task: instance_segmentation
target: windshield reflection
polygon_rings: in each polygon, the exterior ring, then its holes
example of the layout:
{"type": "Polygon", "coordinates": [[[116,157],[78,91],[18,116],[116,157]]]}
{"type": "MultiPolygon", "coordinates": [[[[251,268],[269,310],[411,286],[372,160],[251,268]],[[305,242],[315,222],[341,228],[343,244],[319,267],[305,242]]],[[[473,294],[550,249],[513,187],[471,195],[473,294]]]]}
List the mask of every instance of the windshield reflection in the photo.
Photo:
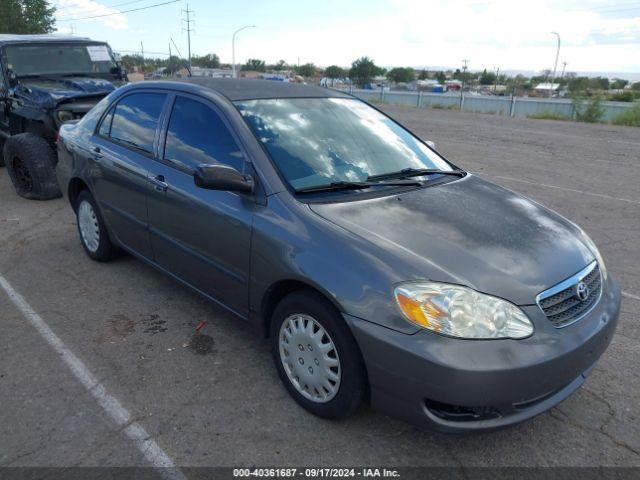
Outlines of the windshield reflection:
{"type": "Polygon", "coordinates": [[[295,98],[242,101],[235,104],[257,137],[265,146],[282,175],[294,189],[314,187],[342,181],[351,182],[366,181],[369,177],[398,171],[406,168],[452,170],[450,165],[411,134],[382,114],[359,100],[340,98],[295,98]]]}

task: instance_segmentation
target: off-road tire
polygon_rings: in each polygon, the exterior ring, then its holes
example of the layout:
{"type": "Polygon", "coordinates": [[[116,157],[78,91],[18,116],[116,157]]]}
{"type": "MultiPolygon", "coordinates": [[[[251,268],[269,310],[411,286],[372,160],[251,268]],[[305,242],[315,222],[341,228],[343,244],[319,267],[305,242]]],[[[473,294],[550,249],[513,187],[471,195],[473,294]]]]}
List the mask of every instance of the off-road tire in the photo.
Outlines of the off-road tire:
{"type": "Polygon", "coordinates": [[[7,139],[3,149],[4,162],[11,180],[18,195],[27,199],[42,200],[47,200],[60,197],[61,193],[57,181],[55,170],[56,157],[54,151],[44,138],[31,133],[23,133],[11,137],[7,139]]]}
{"type": "MultiPolygon", "coordinates": [[[[270,338],[274,362],[279,375],[285,387],[294,400],[304,408],[317,416],[329,419],[341,419],[349,416],[358,410],[367,396],[368,388],[366,369],[358,346],[355,339],[340,313],[330,302],[320,295],[312,291],[302,291],[292,292],[280,302],[273,313],[270,329],[270,338]],[[280,334],[282,325],[287,319],[300,314],[309,316],[319,323],[328,334],[333,342],[340,360],[341,376],[340,384],[337,394],[329,401],[325,403],[317,403],[303,396],[292,383],[284,367],[280,352],[280,334]]],[[[296,346],[291,346],[294,351],[296,346]]]]}

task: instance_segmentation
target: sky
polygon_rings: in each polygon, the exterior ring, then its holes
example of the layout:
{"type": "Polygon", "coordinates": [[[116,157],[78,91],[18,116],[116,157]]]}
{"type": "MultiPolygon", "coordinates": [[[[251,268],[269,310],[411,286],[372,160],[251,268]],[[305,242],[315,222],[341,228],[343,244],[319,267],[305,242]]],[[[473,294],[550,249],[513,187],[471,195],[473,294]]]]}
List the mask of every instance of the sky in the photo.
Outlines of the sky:
{"type": "Polygon", "coordinates": [[[357,57],[368,56],[382,67],[398,66],[459,68],[465,58],[471,70],[489,69],[539,71],[553,68],[557,44],[556,31],[561,39],[558,72],[566,60],[568,72],[599,72],[640,73],[640,0],[538,0],[525,2],[510,0],[262,0],[185,0],[128,13],[124,11],[166,2],[171,0],[52,0],[57,9],[57,31],[107,41],[114,50],[123,53],[140,53],[142,42],[146,56],[167,56],[171,37],[183,56],[187,56],[186,9],[192,10],[191,53],[200,55],[216,52],[224,63],[230,63],[232,55],[231,38],[235,30],[246,25],[256,25],[239,33],[236,38],[236,63],[243,63],[249,58],[260,58],[272,64],[282,59],[291,64],[310,62],[323,67],[334,64],[347,67],[357,57]],[[92,19],[84,18],[103,14],[116,14],[92,19]]]}

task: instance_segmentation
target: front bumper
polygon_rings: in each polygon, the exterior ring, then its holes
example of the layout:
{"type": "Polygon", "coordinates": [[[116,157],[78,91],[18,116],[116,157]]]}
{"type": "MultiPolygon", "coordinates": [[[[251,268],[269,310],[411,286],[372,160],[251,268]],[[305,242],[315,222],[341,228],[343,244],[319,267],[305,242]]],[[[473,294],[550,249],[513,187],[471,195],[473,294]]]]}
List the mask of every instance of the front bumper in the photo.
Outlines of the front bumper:
{"type": "Polygon", "coordinates": [[[589,314],[574,324],[560,329],[553,327],[538,306],[522,307],[534,324],[535,332],[531,337],[521,340],[463,340],[446,337],[424,330],[410,336],[345,314],[345,318],[360,347],[367,369],[371,391],[371,401],[374,409],[424,427],[450,432],[495,429],[518,423],[533,417],[556,405],[581,386],[594,364],[610,343],[616,327],[620,305],[620,289],[610,276],[603,286],[602,298],[589,314]]]}

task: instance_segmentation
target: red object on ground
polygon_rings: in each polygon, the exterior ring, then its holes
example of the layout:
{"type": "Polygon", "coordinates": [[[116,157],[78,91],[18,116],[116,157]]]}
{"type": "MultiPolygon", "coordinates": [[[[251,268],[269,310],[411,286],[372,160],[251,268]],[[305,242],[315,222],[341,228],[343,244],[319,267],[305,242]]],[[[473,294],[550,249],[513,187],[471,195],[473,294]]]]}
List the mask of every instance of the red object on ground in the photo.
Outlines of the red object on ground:
{"type": "Polygon", "coordinates": [[[195,327],[196,331],[199,331],[205,326],[206,322],[206,321],[202,320],[204,321],[199,322],[199,324],[195,327]]]}

